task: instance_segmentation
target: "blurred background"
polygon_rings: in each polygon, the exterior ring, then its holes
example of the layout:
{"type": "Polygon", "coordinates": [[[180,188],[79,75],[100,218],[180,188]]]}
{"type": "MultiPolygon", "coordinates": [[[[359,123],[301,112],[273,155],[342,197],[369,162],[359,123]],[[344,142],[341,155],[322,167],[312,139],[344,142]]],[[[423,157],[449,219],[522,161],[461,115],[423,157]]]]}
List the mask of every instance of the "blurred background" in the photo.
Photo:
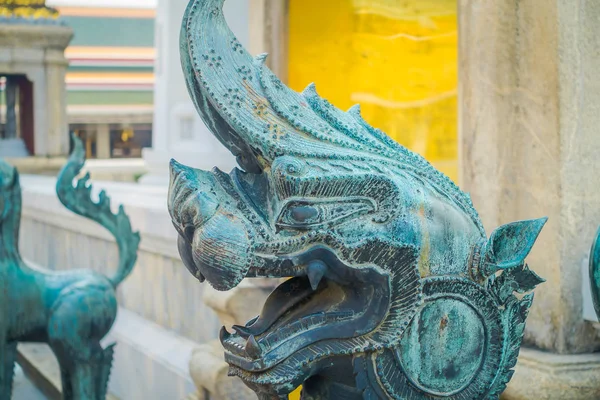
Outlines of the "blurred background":
{"type": "MultiPolygon", "coordinates": [[[[279,38],[279,46],[286,46],[287,57],[278,60],[290,86],[299,91],[312,82],[316,83],[320,93],[343,110],[359,102],[367,120],[404,145],[423,155],[453,179],[457,179],[457,21],[455,0],[431,0],[401,2],[377,0],[342,0],[316,1],[290,0],[287,11],[287,35],[279,38]]],[[[171,40],[167,45],[176,49],[175,37],[157,30],[157,0],[89,1],[65,0],[48,0],[47,5],[57,9],[64,24],[72,29],[74,35],[65,51],[68,66],[65,78],[68,127],[84,140],[88,159],[142,158],[142,149],[152,147],[155,103],[155,75],[157,48],[162,36],[171,40]]],[[[248,23],[250,4],[241,4],[233,17],[246,20],[236,30],[246,30],[246,40],[250,34],[248,23]]]]}
{"type": "MultiPolygon", "coordinates": [[[[358,102],[367,121],[428,160],[470,194],[488,233],[502,224],[522,219],[551,217],[528,260],[533,270],[548,281],[539,288],[527,325],[525,343],[513,381],[505,394],[507,399],[600,399],[600,326],[593,310],[587,269],[589,250],[600,220],[600,140],[596,129],[600,124],[600,8],[594,1],[526,0],[226,0],[225,16],[241,44],[253,54],[269,52],[268,66],[296,92],[315,82],[319,93],[344,111],[358,102]]],[[[119,317],[108,339],[119,343],[109,387],[112,398],[213,400],[255,398],[240,382],[228,378],[217,336],[220,326],[244,322],[257,314],[273,283],[252,280],[226,295],[196,283],[181,264],[166,204],[169,159],[173,158],[194,168],[230,170],[236,161],[210,133],[197,114],[187,92],[179,60],[180,24],[188,0],[0,0],[0,155],[22,171],[23,204],[21,253],[28,262],[55,270],[85,267],[107,274],[116,264],[116,247],[109,234],[64,210],[54,195],[55,176],[70,151],[69,130],[84,140],[87,157],[86,169],[116,204],[123,204],[142,237],[138,265],[119,293],[119,317]]],[[[32,399],[37,386],[40,398],[55,398],[59,390],[56,365],[46,347],[20,347],[19,400],[32,399]]]]}

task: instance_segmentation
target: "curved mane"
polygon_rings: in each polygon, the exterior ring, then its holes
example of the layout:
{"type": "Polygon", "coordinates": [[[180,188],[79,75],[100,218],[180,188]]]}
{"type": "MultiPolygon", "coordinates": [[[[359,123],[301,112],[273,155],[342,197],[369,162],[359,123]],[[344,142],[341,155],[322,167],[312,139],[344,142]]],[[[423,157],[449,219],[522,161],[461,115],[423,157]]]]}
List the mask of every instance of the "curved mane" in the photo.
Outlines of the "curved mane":
{"type": "Polygon", "coordinates": [[[340,110],[318,95],[315,86],[311,84],[300,94],[287,87],[265,66],[266,54],[253,57],[247,53],[227,25],[222,9],[224,0],[191,0],[186,11],[181,36],[182,63],[190,94],[200,115],[213,134],[237,157],[242,167],[254,173],[269,167],[274,159],[285,154],[297,157],[353,161],[376,172],[388,171],[395,176],[401,170],[426,181],[466,212],[484,235],[484,229],[469,196],[463,192],[446,176],[437,170],[421,156],[398,144],[381,131],[369,125],[361,116],[359,106],[354,106],[347,112],[340,110]]]}

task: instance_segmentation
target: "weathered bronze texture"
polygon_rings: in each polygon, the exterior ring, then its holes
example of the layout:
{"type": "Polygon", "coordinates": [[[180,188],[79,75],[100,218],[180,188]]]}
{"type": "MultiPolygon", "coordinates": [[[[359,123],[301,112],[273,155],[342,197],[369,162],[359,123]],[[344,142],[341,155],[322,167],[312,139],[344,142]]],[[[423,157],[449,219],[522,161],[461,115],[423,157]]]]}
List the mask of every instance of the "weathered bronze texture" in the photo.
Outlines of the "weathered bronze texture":
{"type": "Polygon", "coordinates": [[[497,399],[511,377],[523,336],[524,323],[534,295],[517,298],[514,293],[527,293],[542,281],[524,262],[547,219],[514,222],[499,228],[488,238],[468,195],[416,153],[412,153],[363,120],[357,106],[344,113],[320,97],[312,84],[301,95],[289,89],[264,65],[265,54],[252,59],[228,28],[222,12],[223,0],[191,0],[182,25],[181,58],[190,94],[208,128],[237,157],[240,167],[227,174],[216,169],[209,173],[172,162],[168,208],[179,235],[178,246],[184,264],[199,281],[208,280],[217,290],[230,290],[246,277],[290,277],[269,296],[260,315],[243,326],[233,326],[233,334],[223,328],[220,335],[231,374],[241,377],[262,399],[283,398],[302,383],[304,399],[497,399]]]}
{"type": "Polygon", "coordinates": [[[10,399],[17,342],[47,342],[57,357],[60,365],[64,399],[83,400],[104,400],[113,356],[113,345],[103,350],[99,341],[107,334],[115,319],[117,311],[116,288],[131,272],[136,260],[140,234],[133,232],[129,220],[122,207],[116,215],[111,212],[109,199],[104,192],[100,192],[99,203],[91,199],[91,187],[88,183],[89,175],[80,180],[73,187],[73,182],[85,164],[84,151],[80,140],[74,137],[74,150],[58,179],[56,188],[59,199],[71,211],[99,223],[114,235],[119,249],[119,264],[114,276],[109,278],[89,270],[56,272],[35,269],[27,265],[21,258],[18,247],[21,206],[21,192],[18,171],[0,159],[0,284],[2,288],[0,295],[0,400],[10,399]]]}

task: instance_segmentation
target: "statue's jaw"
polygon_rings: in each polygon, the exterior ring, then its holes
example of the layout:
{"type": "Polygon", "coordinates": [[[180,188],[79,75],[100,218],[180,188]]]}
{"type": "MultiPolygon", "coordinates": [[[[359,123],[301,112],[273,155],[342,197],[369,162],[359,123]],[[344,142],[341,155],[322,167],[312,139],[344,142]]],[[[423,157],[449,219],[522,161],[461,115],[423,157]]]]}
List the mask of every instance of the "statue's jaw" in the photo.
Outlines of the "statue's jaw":
{"type": "Polygon", "coordinates": [[[299,369],[316,365],[314,354],[315,347],[331,341],[332,345],[322,352],[325,358],[348,354],[382,344],[374,331],[390,315],[392,291],[391,276],[387,269],[397,258],[394,252],[386,251],[393,257],[380,265],[373,262],[380,259],[378,248],[367,243],[354,249],[344,247],[341,242],[331,241],[335,248],[322,244],[323,238],[310,232],[303,235],[285,236],[285,232],[279,233],[265,215],[269,198],[259,196],[269,192],[258,174],[244,180],[238,171],[228,175],[218,171],[208,172],[189,168],[173,162],[171,168],[171,184],[169,198],[169,209],[175,227],[179,233],[178,245],[182,260],[189,271],[201,282],[205,280],[218,290],[226,291],[235,287],[246,277],[292,278],[279,286],[266,301],[260,316],[244,326],[236,326],[233,333],[222,330],[221,339],[226,351],[226,359],[231,365],[249,373],[267,374],[273,368],[284,365],[299,369]],[[314,244],[299,238],[314,238],[314,244]],[[282,246],[268,246],[278,240],[282,246]]]}
{"type": "MultiPolygon", "coordinates": [[[[390,294],[388,276],[373,267],[354,268],[340,261],[330,249],[319,246],[289,258],[284,257],[277,264],[289,265],[287,269],[277,269],[286,277],[291,272],[297,275],[278,286],[265,302],[260,316],[250,321],[244,326],[234,326],[234,334],[223,328],[219,337],[226,351],[226,362],[247,372],[267,372],[279,364],[293,363],[287,367],[299,369],[310,366],[318,361],[311,349],[313,345],[333,340],[337,343],[321,354],[322,359],[349,353],[343,343],[363,336],[374,330],[383,320],[388,312],[390,294]]],[[[274,276],[277,271],[269,271],[267,276],[274,276]]],[[[259,276],[251,268],[250,275],[259,276]]]]}

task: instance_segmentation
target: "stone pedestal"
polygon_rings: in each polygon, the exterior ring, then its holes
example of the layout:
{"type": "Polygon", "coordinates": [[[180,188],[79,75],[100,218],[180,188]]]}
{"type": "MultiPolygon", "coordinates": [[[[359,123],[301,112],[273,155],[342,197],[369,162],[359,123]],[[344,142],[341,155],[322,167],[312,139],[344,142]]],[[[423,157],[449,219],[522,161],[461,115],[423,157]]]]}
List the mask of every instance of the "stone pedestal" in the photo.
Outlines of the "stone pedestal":
{"type": "Polygon", "coordinates": [[[519,359],[512,381],[502,397],[503,400],[529,400],[533,399],[540,400],[552,399],[587,400],[600,398],[600,385],[598,385],[598,377],[600,377],[600,354],[559,355],[525,348],[520,351],[519,359]]]}
{"type": "Polygon", "coordinates": [[[488,231],[506,222],[548,216],[549,220],[528,260],[533,269],[548,281],[538,288],[526,329],[526,344],[552,354],[552,364],[548,364],[546,353],[524,351],[512,384],[507,392],[511,399],[570,399],[597,398],[600,388],[600,373],[579,373],[591,365],[572,355],[590,353],[600,348],[598,336],[591,323],[584,321],[582,310],[582,279],[581,268],[600,220],[600,197],[597,192],[600,181],[600,112],[600,82],[597,77],[600,60],[600,4],[589,1],[576,2],[521,0],[502,0],[490,2],[459,0],[460,92],[460,132],[461,186],[470,193],[488,231]],[[570,388],[566,391],[558,390],[556,385],[570,388]],[[562,379],[555,379],[559,370],[562,379]]]}
{"type": "Polygon", "coordinates": [[[193,351],[190,366],[190,373],[198,390],[195,397],[191,397],[190,400],[252,400],[256,399],[256,395],[238,378],[228,377],[228,364],[223,361],[223,348],[220,342],[217,340],[200,346],[193,351]]]}
{"type": "MultiPolygon", "coordinates": [[[[198,389],[196,400],[256,400],[256,394],[246,387],[240,379],[227,376],[228,366],[223,359],[224,351],[220,342],[217,340],[198,347],[192,355],[190,363],[190,373],[198,389]]],[[[229,292],[218,292],[212,288],[206,290],[203,297],[205,304],[214,310],[217,314],[221,323],[229,329],[234,323],[243,325],[252,318],[258,315],[269,294],[278,282],[258,280],[245,280],[241,285],[229,292]]]]}
{"type": "MultiPolygon", "coordinates": [[[[150,172],[139,181],[142,183],[168,185],[168,167],[170,159],[174,158],[184,164],[197,168],[210,169],[215,166],[228,173],[236,164],[235,160],[228,150],[218,142],[206,127],[198,115],[188,94],[180,62],[179,38],[182,19],[188,0],[159,0],[156,15],[156,41],[157,55],[155,67],[155,110],[153,128],[153,145],[151,149],[144,149],[143,157],[150,172]]],[[[246,45],[248,38],[248,0],[228,0],[225,4],[225,13],[242,44],[246,45]]]]}
{"type": "MultiPolygon", "coordinates": [[[[7,19],[0,21],[0,75],[12,74],[17,75],[24,75],[31,86],[30,96],[32,115],[24,121],[30,134],[23,138],[31,155],[43,157],[67,156],[69,149],[68,122],[66,112],[66,96],[65,75],[68,62],[63,53],[74,34],[71,29],[56,22],[32,21],[12,21],[7,19]]],[[[21,129],[25,129],[22,122],[21,129]]]]}

